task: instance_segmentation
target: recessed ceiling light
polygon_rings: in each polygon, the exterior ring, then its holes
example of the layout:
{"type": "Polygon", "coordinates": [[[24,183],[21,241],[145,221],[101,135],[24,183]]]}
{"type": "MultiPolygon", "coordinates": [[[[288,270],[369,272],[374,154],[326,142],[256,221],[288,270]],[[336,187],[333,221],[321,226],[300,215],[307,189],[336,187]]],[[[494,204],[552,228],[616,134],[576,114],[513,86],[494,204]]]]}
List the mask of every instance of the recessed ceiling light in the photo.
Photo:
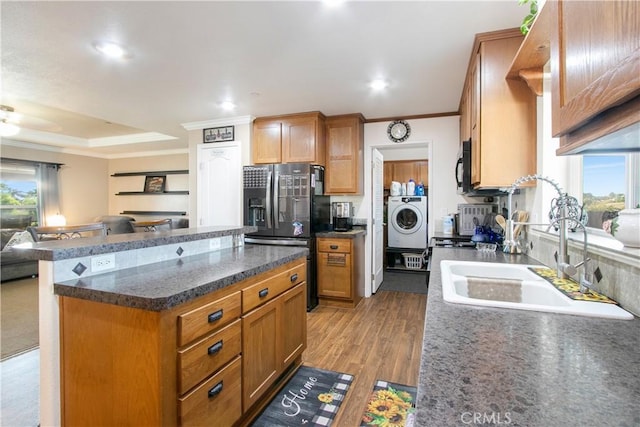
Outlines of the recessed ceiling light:
{"type": "Polygon", "coordinates": [[[235,109],[236,105],[233,102],[229,101],[225,101],[220,104],[220,106],[221,108],[227,111],[229,111],[235,109]]]}
{"type": "Polygon", "coordinates": [[[373,80],[370,84],[370,87],[374,90],[381,90],[385,89],[388,85],[388,82],[383,79],[375,79],[377,80],[373,80]]]}
{"type": "Polygon", "coordinates": [[[127,52],[123,47],[116,43],[112,42],[97,42],[93,45],[99,52],[111,58],[123,58],[127,56],[127,52]]]}

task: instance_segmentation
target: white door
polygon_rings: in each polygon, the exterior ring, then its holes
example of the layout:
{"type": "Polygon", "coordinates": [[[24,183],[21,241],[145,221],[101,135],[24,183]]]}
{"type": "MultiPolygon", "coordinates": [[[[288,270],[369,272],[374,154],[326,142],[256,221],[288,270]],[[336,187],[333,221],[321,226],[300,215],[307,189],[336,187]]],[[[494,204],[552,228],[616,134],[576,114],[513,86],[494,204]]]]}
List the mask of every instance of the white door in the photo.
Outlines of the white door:
{"type": "Polygon", "coordinates": [[[198,226],[242,226],[242,168],[239,141],[232,145],[221,146],[209,144],[198,146],[198,157],[197,190],[198,194],[197,207],[198,216],[197,221],[198,226]]]}
{"type": "Polygon", "coordinates": [[[383,257],[384,251],[383,230],[383,212],[384,206],[383,191],[383,154],[378,150],[373,148],[372,155],[372,209],[373,215],[372,258],[372,271],[373,275],[372,286],[372,293],[375,293],[383,281],[383,257]]]}

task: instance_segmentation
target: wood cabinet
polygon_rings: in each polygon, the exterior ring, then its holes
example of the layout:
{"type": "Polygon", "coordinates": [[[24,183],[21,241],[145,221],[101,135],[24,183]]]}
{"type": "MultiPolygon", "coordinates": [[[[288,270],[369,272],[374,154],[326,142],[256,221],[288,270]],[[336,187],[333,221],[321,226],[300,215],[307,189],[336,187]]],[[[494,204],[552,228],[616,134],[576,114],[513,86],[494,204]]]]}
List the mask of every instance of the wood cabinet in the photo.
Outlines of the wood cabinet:
{"type": "Polygon", "coordinates": [[[323,114],[318,112],[305,113],[257,118],[253,122],[253,135],[252,158],[253,164],[284,163],[309,163],[325,165],[325,118],[323,114]]]}
{"type": "Polygon", "coordinates": [[[306,347],[306,264],[301,264],[279,274],[266,282],[259,282],[243,291],[243,302],[249,300],[246,313],[242,316],[243,334],[243,406],[248,409],[260,399],[296,357],[300,356],[306,347]]]}
{"type": "Polygon", "coordinates": [[[232,425],[250,420],[267,402],[266,398],[288,379],[287,373],[301,363],[301,356],[306,346],[306,259],[299,259],[165,311],[157,312],[60,296],[61,371],[62,425],[183,425],[232,425]]]}
{"type": "MultiPolygon", "coordinates": [[[[640,3],[635,1],[614,1],[588,2],[559,1],[552,6],[557,6],[557,20],[551,42],[552,118],[552,136],[562,136],[558,154],[573,154],[589,149],[586,144],[600,137],[640,121],[640,3]]],[[[636,150],[640,148],[636,130],[633,144],[636,150]]]]}
{"type": "Polygon", "coordinates": [[[617,1],[595,2],[554,0],[545,2],[512,64],[508,77],[525,79],[536,94],[542,96],[542,79],[544,66],[550,62],[551,76],[550,95],[552,99],[552,135],[560,137],[560,146],[556,152],[558,155],[618,151],[635,151],[639,149],[637,134],[640,121],[640,40],[640,3],[632,1],[617,1]]]}
{"type": "Polygon", "coordinates": [[[428,188],[428,160],[409,160],[407,161],[388,161],[384,162],[384,175],[383,180],[385,189],[389,189],[392,181],[403,182],[407,183],[411,179],[415,180],[416,186],[421,180],[425,188],[428,188]]]}
{"type": "Polygon", "coordinates": [[[363,297],[364,285],[364,234],[351,238],[327,238],[321,237],[317,238],[318,276],[318,288],[319,304],[348,307],[355,307],[363,297]]]}
{"type": "Polygon", "coordinates": [[[364,171],[363,165],[364,147],[364,117],[360,114],[345,115],[328,117],[326,121],[326,159],[325,182],[325,194],[362,194],[364,171]]]}
{"type": "Polygon", "coordinates": [[[480,34],[476,36],[461,100],[461,130],[471,137],[472,157],[471,182],[475,189],[504,187],[512,184],[518,177],[536,173],[536,101],[535,96],[523,81],[504,78],[521,43],[522,37],[518,29],[514,29],[480,34]]]}

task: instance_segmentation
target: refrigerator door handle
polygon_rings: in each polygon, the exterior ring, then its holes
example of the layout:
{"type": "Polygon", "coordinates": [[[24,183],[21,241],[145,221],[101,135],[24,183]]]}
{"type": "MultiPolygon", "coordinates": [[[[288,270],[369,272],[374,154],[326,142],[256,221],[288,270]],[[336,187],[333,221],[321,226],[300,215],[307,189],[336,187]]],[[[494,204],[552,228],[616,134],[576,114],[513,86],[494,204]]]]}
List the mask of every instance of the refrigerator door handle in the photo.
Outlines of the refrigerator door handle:
{"type": "Polygon", "coordinates": [[[272,171],[269,171],[267,176],[266,193],[266,225],[267,229],[272,229],[272,218],[271,199],[272,187],[271,183],[272,181],[272,171]]]}
{"type": "Polygon", "coordinates": [[[280,187],[279,189],[280,174],[276,171],[275,173],[274,192],[273,202],[274,204],[273,214],[274,226],[275,229],[279,229],[279,195],[280,187]]]}

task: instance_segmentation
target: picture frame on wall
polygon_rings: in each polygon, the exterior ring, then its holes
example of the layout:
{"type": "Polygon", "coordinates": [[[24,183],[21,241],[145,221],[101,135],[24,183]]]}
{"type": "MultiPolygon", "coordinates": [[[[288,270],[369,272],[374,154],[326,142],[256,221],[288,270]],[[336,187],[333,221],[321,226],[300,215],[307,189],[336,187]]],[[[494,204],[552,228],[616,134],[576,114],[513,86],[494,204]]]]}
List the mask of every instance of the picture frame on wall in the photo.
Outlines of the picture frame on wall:
{"type": "Polygon", "coordinates": [[[225,127],[220,127],[205,129],[203,131],[203,139],[204,143],[213,143],[229,141],[234,141],[234,126],[223,126],[225,127]]]}
{"type": "Polygon", "coordinates": [[[145,180],[144,191],[146,193],[162,193],[165,191],[166,179],[166,175],[158,175],[156,176],[146,176],[145,180]]]}

